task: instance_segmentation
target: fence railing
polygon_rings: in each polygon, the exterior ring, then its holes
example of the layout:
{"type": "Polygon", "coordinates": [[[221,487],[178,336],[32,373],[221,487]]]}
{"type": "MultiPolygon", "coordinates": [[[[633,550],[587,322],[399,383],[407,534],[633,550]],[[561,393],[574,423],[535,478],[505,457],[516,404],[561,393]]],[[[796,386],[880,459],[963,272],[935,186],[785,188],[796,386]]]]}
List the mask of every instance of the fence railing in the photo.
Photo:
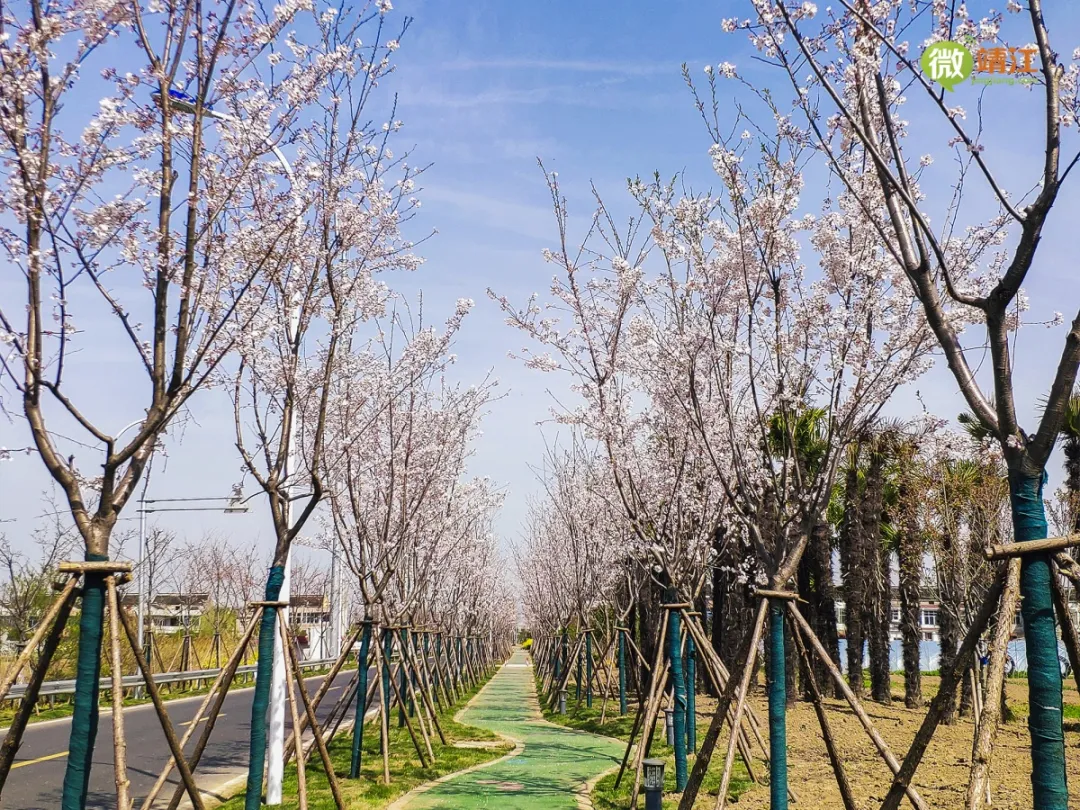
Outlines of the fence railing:
{"type": "MultiPolygon", "coordinates": [[[[152,676],[156,685],[162,685],[186,682],[208,682],[214,680],[221,670],[216,668],[204,670],[191,670],[184,672],[156,673],[152,676]]],[[[44,681],[39,693],[39,697],[50,697],[75,693],[76,680],[44,681]]],[[[300,662],[300,668],[306,670],[328,668],[335,663],[335,659],[323,659],[300,662]]],[[[26,691],[26,684],[17,684],[12,686],[5,698],[5,702],[22,699],[26,691]]],[[[122,678],[123,687],[133,689],[145,684],[142,675],[129,675],[122,678]]],[[[236,676],[256,673],[257,665],[237,666],[236,676]]],[[[104,690],[111,690],[113,685],[111,678],[101,678],[99,689],[104,690]]]]}

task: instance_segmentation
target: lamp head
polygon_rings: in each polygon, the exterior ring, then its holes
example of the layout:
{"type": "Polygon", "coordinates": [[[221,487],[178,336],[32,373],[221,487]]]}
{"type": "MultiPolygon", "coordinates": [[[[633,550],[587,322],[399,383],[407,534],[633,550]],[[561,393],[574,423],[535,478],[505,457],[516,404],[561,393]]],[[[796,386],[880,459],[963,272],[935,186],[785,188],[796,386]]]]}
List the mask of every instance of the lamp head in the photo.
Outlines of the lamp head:
{"type": "Polygon", "coordinates": [[[643,773],[644,771],[643,785],[646,790],[662,790],[663,786],[663,777],[665,764],[663,760],[659,759],[646,759],[643,763],[643,773]]]}
{"type": "MultiPolygon", "coordinates": [[[[189,94],[171,87],[168,91],[170,108],[183,113],[191,115],[195,114],[197,104],[197,100],[189,94]]],[[[161,96],[159,92],[156,91],[152,94],[152,98],[160,107],[161,103],[161,96]]],[[[213,108],[212,105],[204,105],[203,112],[212,112],[213,108]]]]}

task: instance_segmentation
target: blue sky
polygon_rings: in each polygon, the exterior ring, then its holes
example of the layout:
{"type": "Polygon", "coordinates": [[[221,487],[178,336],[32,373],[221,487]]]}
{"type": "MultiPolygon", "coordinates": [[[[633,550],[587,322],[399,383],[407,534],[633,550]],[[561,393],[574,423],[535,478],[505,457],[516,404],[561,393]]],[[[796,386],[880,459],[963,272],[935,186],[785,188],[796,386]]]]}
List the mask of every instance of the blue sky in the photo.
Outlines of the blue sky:
{"type": "MultiPolygon", "coordinates": [[[[489,286],[517,301],[546,290],[551,272],[541,259],[541,249],[555,245],[556,231],[537,157],[558,172],[577,214],[587,216],[590,181],[620,207],[627,176],[686,172],[695,189],[715,186],[707,154],[709,140],[679,73],[684,60],[696,79],[706,63],[732,62],[789,94],[779,74],[753,64],[744,36],[721,33],[722,17],[749,14],[748,2],[619,3],[397,0],[394,13],[415,18],[397,54],[398,69],[381,90],[400,94],[397,116],[406,124],[397,145],[413,148],[413,163],[433,163],[421,181],[423,206],[412,225],[418,235],[438,229],[421,248],[428,261],[414,277],[390,280],[402,290],[423,290],[430,317],[448,314],[458,296],[477,300],[457,344],[457,377],[476,381],[491,370],[504,397],[493,404],[471,466],[474,474],[487,475],[505,487],[508,502],[497,526],[505,538],[519,534],[527,496],[537,489],[529,465],[541,462],[544,441],[538,423],[546,418],[551,402],[547,388],[563,392],[566,380],[526,370],[506,355],[523,343],[484,294],[489,286]]],[[[231,406],[226,392],[207,392],[193,402],[193,422],[170,442],[168,460],[155,471],[150,498],[225,495],[241,473],[232,445],[231,406]]],[[[1071,230],[1078,197],[1071,191],[1064,196],[1045,239],[1035,280],[1029,286],[1034,320],[1049,319],[1057,309],[1071,319],[1080,300],[1080,285],[1071,230]]],[[[999,87],[986,89],[986,108],[1002,125],[987,153],[1012,179],[1034,181],[1041,156],[1023,136],[1023,117],[1038,112],[1025,90],[999,87]]],[[[50,482],[36,458],[22,456],[0,466],[1,530],[21,546],[46,506],[40,498],[50,482]]],[[[116,429],[140,417],[141,397],[108,344],[80,358],[80,380],[116,429]],[[91,382],[104,378],[116,387],[113,398],[91,382]]],[[[1034,327],[1021,332],[1018,395],[1029,426],[1034,405],[1047,386],[1065,331],[1034,327]]],[[[244,542],[260,537],[269,551],[271,533],[265,515],[258,509],[248,516],[227,516],[210,513],[162,515],[161,523],[191,538],[214,526],[244,542]]],[[[935,414],[953,417],[962,407],[950,378],[936,369],[915,386],[935,414]]],[[[1080,41],[1076,11],[1055,9],[1049,20],[1054,43],[1067,56],[1080,41]]],[[[0,420],[0,446],[21,447],[29,443],[20,425],[0,420]]],[[[913,390],[900,395],[891,410],[910,414],[917,406],[913,390]]],[[[0,279],[0,300],[8,306],[20,287],[0,279]]],[[[974,90],[961,86],[955,95],[960,103],[974,105],[974,90]]],[[[973,12],[992,5],[970,2],[973,12]]],[[[1075,132],[1066,142],[1076,148],[1075,132]]]]}

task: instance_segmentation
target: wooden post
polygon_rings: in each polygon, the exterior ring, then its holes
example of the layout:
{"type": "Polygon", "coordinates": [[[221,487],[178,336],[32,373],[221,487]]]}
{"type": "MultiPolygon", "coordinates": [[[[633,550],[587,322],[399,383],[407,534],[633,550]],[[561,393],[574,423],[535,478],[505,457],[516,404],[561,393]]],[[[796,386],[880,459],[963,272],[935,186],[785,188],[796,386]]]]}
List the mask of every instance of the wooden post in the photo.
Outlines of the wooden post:
{"type": "Polygon", "coordinates": [[[991,616],[996,610],[1003,592],[1007,568],[999,571],[978,612],[973,619],[956,657],[952,668],[943,672],[939,688],[907,753],[900,771],[896,776],[880,810],[897,810],[910,782],[943,715],[946,702],[953,699],[956,688],[979,639],[991,616]]]}
{"type": "Polygon", "coordinates": [[[121,611],[118,614],[137,662],[139,668],[156,711],[172,755],[176,762],[183,784],[187,791],[195,810],[205,810],[202,799],[191,772],[178,741],[171,721],[152,675],[149,670],[142,652],[138,647],[137,635],[125,613],[121,611]]]}
{"type": "Polygon", "coordinates": [[[382,644],[377,642],[374,646],[380,697],[379,704],[380,728],[383,768],[384,784],[390,785],[388,724],[387,719],[388,714],[387,707],[389,698],[383,662],[382,644]]]}
{"type": "MultiPolygon", "coordinates": [[[[1055,561],[1053,565],[1052,590],[1055,610],[1061,630],[1062,640],[1066,648],[1073,674],[1078,690],[1080,690],[1080,637],[1074,620],[1069,608],[1065,593],[1059,576],[1060,568],[1055,561]]],[[[1076,593],[1080,596],[1080,586],[1076,586],[1076,593]]]]}
{"type": "MultiPolygon", "coordinates": [[[[240,641],[204,699],[180,742],[182,749],[198,728],[202,727],[201,735],[190,757],[189,766],[192,770],[196,768],[219,716],[221,707],[230,688],[237,668],[246,652],[249,640],[258,625],[262,610],[257,608],[240,641]],[[205,725],[200,723],[209,706],[209,711],[205,725]]],[[[150,810],[175,765],[175,760],[171,756],[142,804],[142,810],[150,810]]],[[[183,784],[177,786],[169,805],[169,810],[176,810],[184,793],[183,784]]]]}
{"type": "Polygon", "coordinates": [[[297,658],[294,640],[286,623],[282,621],[281,626],[286,634],[284,641],[289,642],[284,645],[288,651],[288,656],[301,700],[303,704],[314,739],[317,748],[324,766],[329,786],[338,810],[347,810],[342,796],[332,760],[326,747],[322,732],[307,694],[297,658]]]}
{"type": "MultiPolygon", "coordinates": [[[[327,674],[312,700],[313,707],[317,711],[337,676],[347,661],[349,653],[360,632],[358,627],[347,639],[338,657],[327,674]]],[[[296,737],[295,727],[286,740],[284,748],[285,752],[285,765],[289,762],[294,752],[294,744],[296,737]]],[[[307,727],[307,719],[306,714],[301,716],[299,728],[301,735],[307,727]]]]}
{"type": "Polygon", "coordinates": [[[753,661],[756,657],[757,646],[767,609],[762,600],[750,632],[745,639],[738,659],[740,663],[739,678],[734,677],[736,673],[732,672],[724,689],[706,733],[677,810],[693,810],[701,785],[715,751],[715,747],[731,707],[732,701],[738,686],[744,678],[748,681],[752,675],[753,661]]]}
{"type": "Polygon", "coordinates": [[[823,700],[817,684],[812,663],[805,646],[800,627],[794,627],[791,634],[806,670],[808,684],[824,742],[837,783],[845,810],[858,810],[843,764],[842,758],[836,746],[827,715],[824,709],[823,700]]]}
{"type": "MultiPolygon", "coordinates": [[[[850,688],[807,622],[793,602],[787,604],[789,613],[802,630],[804,637],[810,644],[815,653],[828,670],[834,681],[841,690],[846,700],[882,757],[895,776],[900,772],[900,764],[878,732],[856,696],[850,688]]],[[[905,792],[912,803],[918,810],[928,810],[928,806],[914,789],[907,785],[905,792]]]]}
{"type": "Polygon", "coordinates": [[[129,793],[130,780],[127,773],[126,750],[123,704],[123,670],[120,641],[120,634],[118,613],[120,609],[117,595],[115,577],[111,574],[105,578],[107,603],[109,614],[109,630],[113,711],[112,718],[114,749],[114,775],[117,793],[117,810],[129,810],[131,805],[129,793]]]}
{"type": "MultiPolygon", "coordinates": [[[[50,608],[38,629],[47,626],[50,619],[52,624],[44,638],[41,655],[31,675],[24,694],[0,749],[0,795],[20,746],[22,736],[37,702],[41,686],[45,679],[48,668],[62,639],[63,633],[75,601],[76,595],[74,587],[77,578],[72,577],[64,588],[58,601],[53,605],[59,608],[55,611],[50,608]]],[[[34,636],[41,639],[36,631],[34,636]]]]}
{"type": "Polygon", "coordinates": [[[1007,648],[1019,600],[1020,580],[1020,559],[1014,558],[1009,561],[1007,578],[998,613],[998,619],[990,644],[990,664],[987,674],[986,693],[993,696],[977,721],[966,803],[968,810],[981,810],[989,784],[989,771],[995,741],[1000,721],[1001,702],[998,698],[1004,685],[1007,648]]]}
{"type": "Polygon", "coordinates": [[[664,644],[667,633],[667,621],[660,621],[659,625],[656,655],[651,672],[652,676],[646,706],[642,735],[635,757],[635,778],[631,793],[630,807],[635,808],[641,784],[643,762],[647,754],[650,739],[659,711],[668,678],[668,671],[664,663],[664,644]]]}
{"type": "MultiPolygon", "coordinates": [[[[75,588],[78,578],[77,574],[69,577],[62,590],[52,603],[14,663],[0,680],[0,702],[4,699],[20,673],[38,648],[53,622],[59,614],[64,604],[68,602],[75,588]]],[[[68,612],[71,612],[69,603],[68,612]]]]}
{"type": "Polygon", "coordinates": [[[731,731],[716,806],[717,810],[723,810],[726,804],[738,738],[738,732],[745,702],[754,670],[754,664],[758,651],[758,643],[761,637],[768,609],[768,599],[762,598],[759,603],[758,613],[753,627],[750,648],[739,684],[734,696],[735,710],[731,723],[731,731]]]}
{"type": "MultiPolygon", "coordinates": [[[[299,810],[307,810],[308,806],[307,799],[306,771],[304,757],[297,757],[297,781],[299,810]]],[[[301,728],[299,714],[297,710],[295,690],[292,677],[287,674],[285,680],[287,692],[287,700],[290,711],[292,726],[294,730],[301,728]]],[[[292,652],[287,632],[285,626],[287,622],[278,622],[278,629],[284,649],[292,652]]],[[[290,654],[287,663],[287,669],[291,669],[292,657],[290,654]]]]}
{"type": "Polygon", "coordinates": [[[413,688],[415,703],[418,691],[421,700],[423,704],[427,709],[433,725],[439,737],[441,742],[444,746],[448,744],[440,724],[433,704],[430,696],[426,690],[427,682],[424,672],[418,670],[417,665],[411,650],[407,651],[408,660],[413,669],[414,673],[419,673],[419,690],[413,688]]]}

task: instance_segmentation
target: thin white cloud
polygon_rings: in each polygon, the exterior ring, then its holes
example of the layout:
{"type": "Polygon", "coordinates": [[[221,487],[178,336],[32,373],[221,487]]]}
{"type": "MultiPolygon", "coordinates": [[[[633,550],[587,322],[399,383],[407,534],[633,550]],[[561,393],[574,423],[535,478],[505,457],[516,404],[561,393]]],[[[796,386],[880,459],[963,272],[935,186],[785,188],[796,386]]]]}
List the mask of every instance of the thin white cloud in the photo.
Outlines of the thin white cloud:
{"type": "Polygon", "coordinates": [[[669,73],[677,74],[680,69],[680,62],[647,62],[600,60],[554,59],[524,58],[504,58],[506,59],[458,60],[443,63],[438,67],[443,70],[465,71],[480,70],[528,70],[561,71],[584,73],[611,73],[627,75],[643,75],[669,73]]]}

